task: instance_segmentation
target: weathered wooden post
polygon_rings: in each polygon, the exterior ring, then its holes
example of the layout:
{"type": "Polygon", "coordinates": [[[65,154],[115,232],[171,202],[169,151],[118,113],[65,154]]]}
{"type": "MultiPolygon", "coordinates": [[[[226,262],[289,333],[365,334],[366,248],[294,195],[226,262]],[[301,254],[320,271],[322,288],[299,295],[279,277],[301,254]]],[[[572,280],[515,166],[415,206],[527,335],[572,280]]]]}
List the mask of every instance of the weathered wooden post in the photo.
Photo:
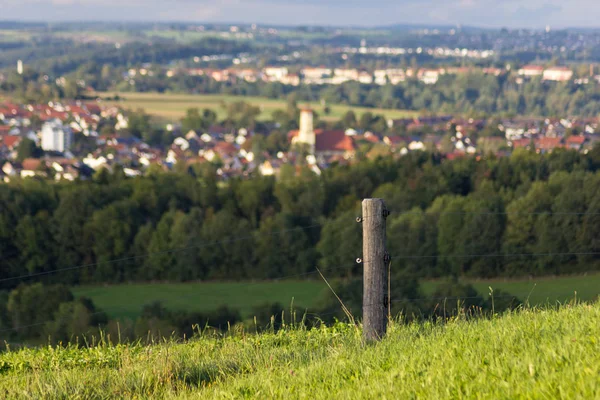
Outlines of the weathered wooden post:
{"type": "Polygon", "coordinates": [[[386,218],[389,214],[382,199],[364,199],[362,203],[363,245],[363,339],[367,342],[380,340],[386,334],[389,302],[387,289],[388,283],[387,259],[388,255],[385,250],[386,232],[386,218]]]}

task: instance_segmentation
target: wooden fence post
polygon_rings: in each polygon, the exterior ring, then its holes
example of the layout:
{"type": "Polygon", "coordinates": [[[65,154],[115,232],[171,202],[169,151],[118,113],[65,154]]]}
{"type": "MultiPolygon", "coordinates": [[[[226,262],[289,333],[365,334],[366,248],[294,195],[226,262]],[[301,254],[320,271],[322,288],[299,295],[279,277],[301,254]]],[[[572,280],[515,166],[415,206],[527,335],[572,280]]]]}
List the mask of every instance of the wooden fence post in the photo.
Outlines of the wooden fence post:
{"type": "Polygon", "coordinates": [[[363,245],[363,339],[367,342],[380,340],[386,334],[389,302],[388,295],[388,274],[386,262],[387,253],[385,249],[386,235],[386,219],[388,212],[382,199],[364,199],[362,203],[363,245]]]}

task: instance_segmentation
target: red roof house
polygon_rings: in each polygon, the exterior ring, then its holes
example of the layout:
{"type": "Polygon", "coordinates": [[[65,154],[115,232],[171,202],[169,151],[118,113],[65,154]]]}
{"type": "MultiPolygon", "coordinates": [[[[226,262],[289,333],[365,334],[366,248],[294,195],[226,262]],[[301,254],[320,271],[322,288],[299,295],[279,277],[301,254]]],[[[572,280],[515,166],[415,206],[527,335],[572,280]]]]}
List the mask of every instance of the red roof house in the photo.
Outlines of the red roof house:
{"type": "Polygon", "coordinates": [[[33,171],[37,170],[40,166],[42,162],[40,159],[31,158],[27,158],[22,161],[22,169],[28,171],[33,171]]]}
{"type": "Polygon", "coordinates": [[[14,136],[6,135],[0,137],[0,141],[4,146],[10,150],[14,149],[18,146],[21,141],[21,137],[19,136],[14,136]]]}
{"type": "Polygon", "coordinates": [[[346,153],[355,151],[354,143],[351,137],[347,136],[343,130],[319,130],[315,130],[316,139],[315,144],[315,153],[319,154],[332,155],[336,153],[346,153]]]}
{"type": "Polygon", "coordinates": [[[580,149],[583,144],[587,141],[586,137],[582,135],[572,135],[567,138],[565,142],[566,143],[566,147],[574,149],[580,149]]]}
{"type": "Polygon", "coordinates": [[[548,152],[560,147],[564,147],[562,145],[562,139],[560,138],[542,137],[536,140],[535,143],[536,150],[539,150],[543,152],[548,152]]]}

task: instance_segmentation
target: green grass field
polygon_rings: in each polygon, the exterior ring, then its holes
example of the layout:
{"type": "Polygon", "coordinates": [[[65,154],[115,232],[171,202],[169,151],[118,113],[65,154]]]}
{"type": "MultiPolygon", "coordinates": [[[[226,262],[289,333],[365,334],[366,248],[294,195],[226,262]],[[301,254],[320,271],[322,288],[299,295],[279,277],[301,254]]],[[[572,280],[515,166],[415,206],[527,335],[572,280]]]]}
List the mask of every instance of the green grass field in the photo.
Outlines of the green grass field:
{"type": "Polygon", "coordinates": [[[154,301],[161,301],[168,309],[179,310],[210,311],[215,309],[221,305],[226,305],[233,308],[239,309],[244,317],[249,317],[254,307],[259,306],[267,302],[279,302],[284,305],[290,305],[292,301],[299,307],[309,307],[313,306],[315,299],[325,286],[323,282],[315,281],[305,281],[291,282],[226,283],[195,283],[173,284],[138,284],[86,287],[77,287],[72,290],[76,296],[85,296],[91,298],[97,306],[103,309],[113,318],[134,318],[138,316],[143,306],[154,301]]]}
{"type": "MultiPolygon", "coordinates": [[[[75,296],[85,296],[91,298],[95,304],[114,318],[134,318],[138,316],[143,306],[154,301],[160,301],[169,309],[201,311],[209,311],[223,305],[239,309],[243,317],[251,317],[253,308],[268,303],[278,302],[285,306],[293,303],[299,307],[310,308],[314,306],[319,294],[327,288],[323,281],[292,281],[245,283],[212,283],[152,284],[130,284],[107,286],[77,287],[73,289],[75,296]]],[[[490,287],[505,290],[524,301],[528,298],[531,305],[541,305],[561,303],[574,299],[576,292],[578,299],[588,301],[596,298],[600,292],[600,274],[584,276],[573,276],[554,278],[536,278],[529,280],[502,281],[498,280],[480,280],[471,282],[480,294],[487,295],[490,287]]],[[[422,284],[425,295],[430,296],[438,282],[427,281],[422,284]]]]}
{"type": "Polygon", "coordinates": [[[29,31],[17,29],[0,29],[0,42],[30,41],[33,35],[34,37],[34,33],[29,31]]]}
{"type": "MultiPolygon", "coordinates": [[[[204,95],[157,93],[113,92],[101,92],[94,95],[101,97],[112,97],[117,94],[123,99],[119,101],[105,101],[109,104],[118,105],[127,109],[143,109],[149,114],[169,120],[177,120],[184,116],[187,110],[194,107],[199,109],[210,108],[218,113],[219,118],[225,117],[225,111],[221,105],[238,101],[243,101],[258,107],[262,110],[260,118],[268,120],[275,109],[285,109],[287,105],[286,100],[279,100],[255,97],[220,95],[204,95]]],[[[342,117],[348,110],[352,110],[359,116],[368,111],[375,114],[381,114],[389,118],[399,118],[417,115],[416,111],[355,107],[344,105],[329,105],[331,111],[329,115],[324,115],[323,106],[318,103],[299,103],[303,106],[309,105],[315,109],[322,119],[329,120],[336,120],[342,117]]]]}
{"type": "Polygon", "coordinates": [[[54,36],[72,40],[76,42],[94,42],[111,43],[118,42],[123,43],[135,40],[136,36],[131,35],[128,31],[118,31],[116,30],[112,31],[108,30],[104,31],[95,31],[91,30],[89,31],[60,31],[53,34],[54,36]]]}
{"type": "Polygon", "coordinates": [[[18,399],[43,398],[61,399],[74,398],[98,399],[127,398],[176,398],[361,399],[596,399],[600,398],[600,303],[563,306],[559,309],[535,310],[526,309],[491,319],[453,319],[446,323],[392,324],[386,337],[375,345],[363,345],[359,328],[343,324],[309,330],[285,328],[276,333],[250,334],[232,333],[223,338],[197,337],[185,343],[168,342],[145,347],[138,345],[106,345],[93,347],[29,348],[0,354],[0,391],[4,398],[18,399]]]}
{"type": "MultiPolygon", "coordinates": [[[[576,298],[586,301],[596,299],[600,292],[600,274],[589,274],[585,276],[540,277],[516,280],[517,279],[507,280],[494,279],[488,280],[471,280],[467,282],[472,284],[479,293],[488,295],[490,286],[494,289],[500,289],[516,296],[523,301],[529,299],[530,305],[536,305],[555,304],[557,301],[563,303],[572,299],[576,298]]],[[[435,289],[436,282],[423,282],[423,289],[426,294],[431,294],[435,289]]]]}
{"type": "Polygon", "coordinates": [[[142,33],[149,38],[154,38],[171,39],[183,43],[193,43],[208,38],[216,38],[234,40],[239,41],[252,40],[243,36],[228,32],[197,31],[183,31],[161,30],[147,30],[142,33]]]}

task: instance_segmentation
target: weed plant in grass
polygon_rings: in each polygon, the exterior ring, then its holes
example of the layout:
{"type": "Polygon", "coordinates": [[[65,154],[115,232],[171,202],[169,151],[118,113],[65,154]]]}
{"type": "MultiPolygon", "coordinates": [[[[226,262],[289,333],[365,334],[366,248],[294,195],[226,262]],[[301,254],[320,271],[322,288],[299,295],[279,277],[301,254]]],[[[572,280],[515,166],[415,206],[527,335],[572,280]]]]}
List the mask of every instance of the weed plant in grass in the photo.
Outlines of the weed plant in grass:
{"type": "Polygon", "coordinates": [[[0,393],[6,398],[305,398],[323,399],[338,398],[415,398],[438,399],[469,398],[573,398],[592,399],[600,397],[600,303],[562,306],[558,309],[524,309],[489,319],[466,319],[458,317],[444,323],[438,322],[392,324],[385,339],[374,345],[362,345],[360,328],[342,323],[308,330],[292,327],[258,335],[234,332],[219,338],[208,336],[199,337],[184,343],[166,342],[144,347],[140,345],[104,345],[93,347],[77,347],[25,349],[0,355],[0,393]]]}

